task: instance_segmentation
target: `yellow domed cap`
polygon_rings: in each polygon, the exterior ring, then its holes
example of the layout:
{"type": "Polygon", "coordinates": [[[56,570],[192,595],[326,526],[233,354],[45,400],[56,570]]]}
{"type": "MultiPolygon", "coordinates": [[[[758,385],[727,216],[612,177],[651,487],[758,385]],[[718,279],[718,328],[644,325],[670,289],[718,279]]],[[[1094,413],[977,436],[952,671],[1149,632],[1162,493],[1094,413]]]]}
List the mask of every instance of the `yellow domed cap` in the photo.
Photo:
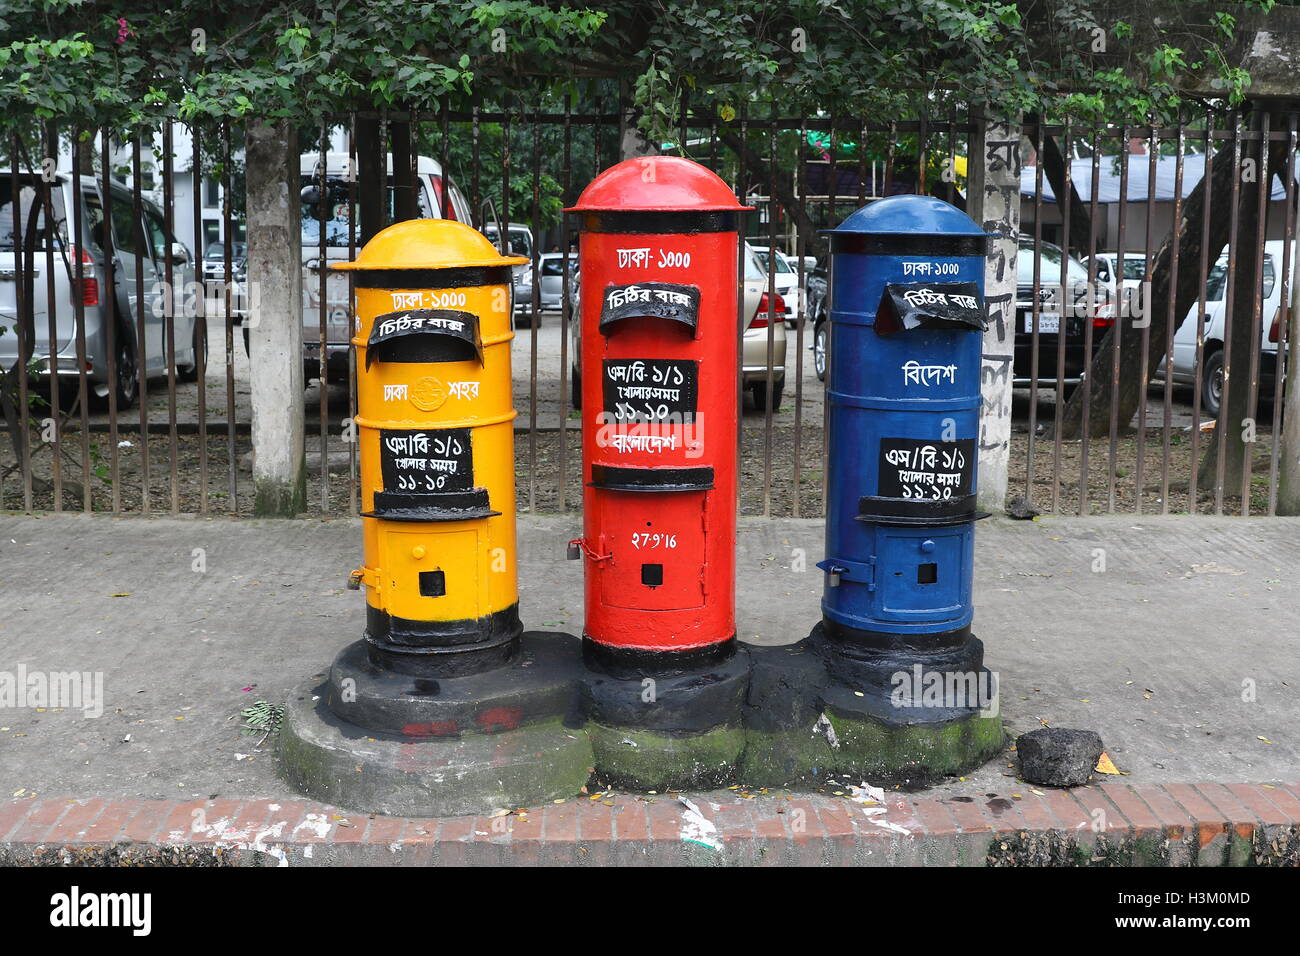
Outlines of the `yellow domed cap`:
{"type": "Polygon", "coordinates": [[[361,250],[354,261],[331,264],[330,268],[340,270],[387,270],[511,266],[528,264],[527,257],[502,257],[489,239],[469,226],[453,220],[437,219],[418,219],[395,223],[376,234],[361,250]]]}

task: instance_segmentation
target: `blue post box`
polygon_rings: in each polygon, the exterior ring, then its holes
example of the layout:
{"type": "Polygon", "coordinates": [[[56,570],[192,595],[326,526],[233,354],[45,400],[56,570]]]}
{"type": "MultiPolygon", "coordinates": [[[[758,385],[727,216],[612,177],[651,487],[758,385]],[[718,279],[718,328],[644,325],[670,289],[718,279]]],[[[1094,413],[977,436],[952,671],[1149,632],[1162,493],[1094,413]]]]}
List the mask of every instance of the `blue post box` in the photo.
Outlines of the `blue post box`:
{"type": "MultiPolygon", "coordinates": [[[[983,291],[988,235],[959,209],[934,198],[908,195],[881,199],[857,211],[829,233],[831,254],[828,398],[829,461],[822,621],[812,635],[831,672],[830,703],[853,715],[871,717],[890,726],[942,723],[987,713],[989,682],[981,644],[972,634],[972,583],[979,427],[982,332],[986,325],[983,291]],[[977,690],[954,700],[948,689],[977,690]]],[[[986,725],[971,746],[952,755],[957,763],[986,754],[1001,738],[1000,722],[986,725]]]]}

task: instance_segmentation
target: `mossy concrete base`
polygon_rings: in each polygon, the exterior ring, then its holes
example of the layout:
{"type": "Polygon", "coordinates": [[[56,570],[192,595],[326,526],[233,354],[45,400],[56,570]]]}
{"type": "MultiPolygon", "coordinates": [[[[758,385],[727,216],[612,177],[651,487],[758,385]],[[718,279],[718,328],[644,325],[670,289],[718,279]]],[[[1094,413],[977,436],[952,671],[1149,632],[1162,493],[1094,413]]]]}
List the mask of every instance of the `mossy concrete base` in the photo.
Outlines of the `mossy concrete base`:
{"type": "Polygon", "coordinates": [[[820,727],[821,734],[830,742],[832,754],[828,768],[830,772],[858,776],[876,785],[887,784],[912,789],[927,787],[944,777],[968,773],[998,754],[1005,747],[1007,738],[1000,716],[982,716],[977,712],[962,718],[938,723],[888,724],[872,717],[847,713],[828,707],[820,727]]]}
{"type": "Polygon", "coordinates": [[[598,782],[623,789],[661,792],[668,789],[706,789],[724,786],[736,782],[740,757],[746,746],[745,731],[738,727],[721,727],[698,734],[674,735],[658,731],[609,727],[590,721],[584,727],[591,741],[598,782]]]}
{"type": "Polygon", "coordinates": [[[498,733],[469,735],[459,738],[410,738],[365,730],[338,718],[325,704],[325,684],[310,680],[288,699],[279,739],[278,765],[283,778],[298,791],[323,802],[354,811],[414,817],[482,814],[505,808],[534,806],[577,794],[588,781],[593,765],[592,746],[583,730],[566,727],[559,716],[498,733]]]}

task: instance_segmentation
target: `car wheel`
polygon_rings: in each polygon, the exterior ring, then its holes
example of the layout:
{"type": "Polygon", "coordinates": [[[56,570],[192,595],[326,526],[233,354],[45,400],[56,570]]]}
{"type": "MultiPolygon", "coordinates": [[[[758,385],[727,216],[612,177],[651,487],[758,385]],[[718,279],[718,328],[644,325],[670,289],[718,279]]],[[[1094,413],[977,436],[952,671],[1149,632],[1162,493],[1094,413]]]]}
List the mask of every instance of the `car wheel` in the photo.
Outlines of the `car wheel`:
{"type": "Polygon", "coordinates": [[[176,380],[183,383],[189,383],[197,381],[199,373],[199,360],[200,350],[202,350],[205,368],[207,363],[207,342],[203,339],[201,327],[196,320],[193,334],[192,347],[193,362],[190,366],[177,369],[176,380]]]}
{"type": "Polygon", "coordinates": [[[570,398],[573,409],[581,411],[582,406],[581,381],[581,375],[579,369],[575,366],[571,366],[570,375],[570,398]]]}
{"type": "Polygon", "coordinates": [[[824,381],[826,377],[828,334],[828,329],[825,321],[819,321],[815,327],[813,345],[813,355],[815,372],[819,381],[824,381]]]}
{"type": "MultiPolygon", "coordinates": [[[[115,393],[116,406],[119,411],[133,407],[139,399],[139,371],[136,359],[136,345],[133,333],[119,326],[115,338],[115,378],[112,386],[115,393]]],[[[98,399],[96,403],[108,408],[108,399],[106,394],[102,399],[98,399]]]]}
{"type": "Polygon", "coordinates": [[[1205,360],[1202,379],[1202,411],[1208,416],[1217,418],[1222,400],[1224,377],[1224,352],[1219,349],[1211,353],[1205,360]]]}
{"type": "MultiPolygon", "coordinates": [[[[765,412],[768,404],[767,395],[767,385],[766,380],[752,383],[749,387],[756,409],[761,412],[765,412]]],[[[780,411],[781,407],[784,387],[784,377],[774,379],[772,386],[771,408],[774,413],[780,411]]]]}

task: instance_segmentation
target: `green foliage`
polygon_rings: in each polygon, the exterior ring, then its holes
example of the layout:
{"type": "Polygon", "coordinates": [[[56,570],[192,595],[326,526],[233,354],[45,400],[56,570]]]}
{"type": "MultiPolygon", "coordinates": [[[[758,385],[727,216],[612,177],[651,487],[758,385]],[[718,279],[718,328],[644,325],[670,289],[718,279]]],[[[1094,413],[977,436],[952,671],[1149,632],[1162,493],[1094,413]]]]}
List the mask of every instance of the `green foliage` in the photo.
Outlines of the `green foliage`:
{"type": "Polygon", "coordinates": [[[1162,3],[1160,17],[1130,0],[756,0],[589,0],[345,0],[317,5],[278,0],[138,0],[127,8],[99,0],[0,0],[0,123],[55,116],[128,128],[170,117],[199,121],[255,115],[311,121],[351,109],[432,110],[445,99],[505,102],[563,86],[577,76],[619,77],[633,94],[647,133],[665,135],[679,120],[683,104],[726,121],[756,102],[788,115],[834,112],[859,116],[900,109],[942,111],[952,104],[978,104],[995,113],[1072,111],[1112,120],[1140,121],[1165,116],[1181,107],[1180,85],[1187,76],[1215,76],[1225,103],[1239,103],[1250,87],[1233,51],[1244,18],[1273,8],[1275,0],[1250,0],[1229,11],[1195,3],[1162,3]]]}

